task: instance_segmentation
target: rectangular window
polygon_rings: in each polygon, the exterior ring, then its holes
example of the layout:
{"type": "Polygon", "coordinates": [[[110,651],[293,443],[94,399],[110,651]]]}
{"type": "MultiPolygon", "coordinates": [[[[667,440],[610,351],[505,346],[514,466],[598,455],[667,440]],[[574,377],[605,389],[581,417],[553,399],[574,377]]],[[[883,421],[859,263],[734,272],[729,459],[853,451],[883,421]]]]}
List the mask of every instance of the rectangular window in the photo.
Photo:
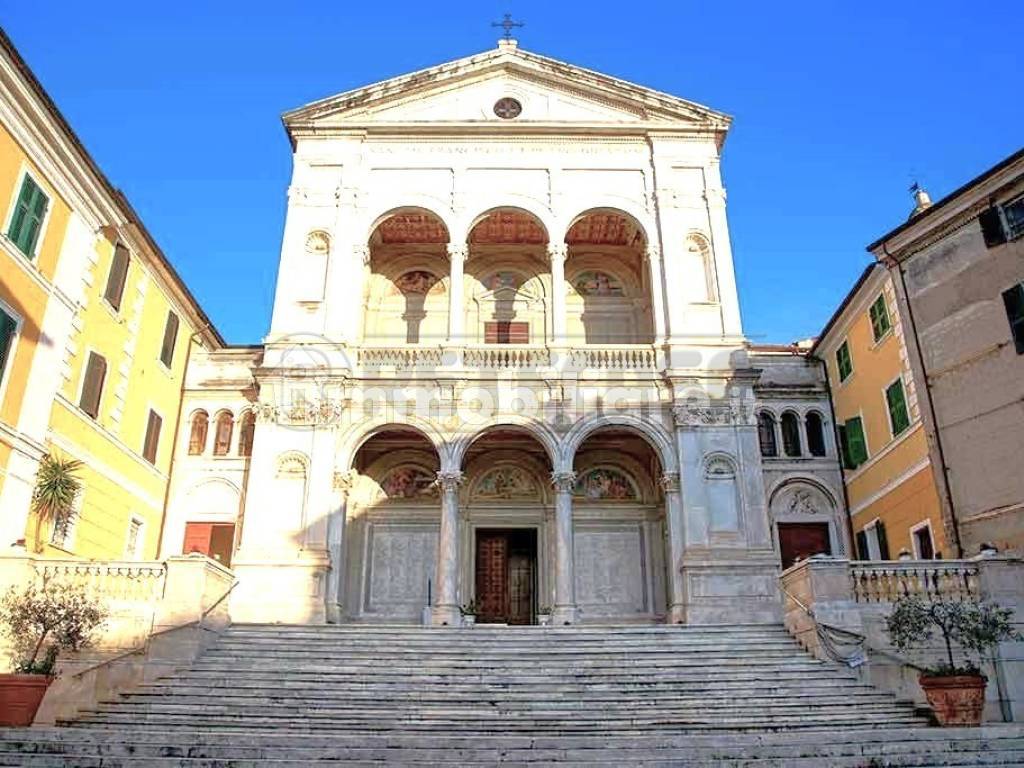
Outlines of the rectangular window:
{"type": "Polygon", "coordinates": [[[934,546],[930,524],[926,522],[912,530],[912,536],[915,558],[923,560],[928,560],[935,559],[934,546]]]}
{"type": "Polygon", "coordinates": [[[107,363],[104,357],[94,352],[90,352],[85,370],[79,406],[84,411],[94,419],[98,418],[102,393],[107,367],[107,363]]]}
{"type": "Polygon", "coordinates": [[[902,380],[898,379],[885,389],[885,394],[893,437],[898,436],[910,426],[910,420],[902,380]]]}
{"type": "Polygon", "coordinates": [[[891,329],[891,322],[885,300],[884,294],[879,296],[871,306],[869,312],[871,322],[874,341],[878,341],[891,329]]]}
{"type": "Polygon", "coordinates": [[[75,535],[77,528],[77,521],[81,514],[84,491],[78,494],[72,504],[72,512],[62,520],[55,522],[51,531],[50,544],[66,551],[72,551],[75,541],[75,535]]]}
{"type": "Polygon", "coordinates": [[[864,529],[867,548],[868,559],[875,560],[889,560],[890,556],[885,526],[881,520],[876,520],[864,529]]]}
{"type": "Polygon", "coordinates": [[[104,295],[105,300],[116,310],[120,311],[129,264],[129,253],[127,248],[120,243],[116,243],[104,295]]]}
{"type": "Polygon", "coordinates": [[[125,559],[130,560],[136,560],[140,558],[142,547],[144,542],[142,534],[143,533],[144,523],[141,519],[133,516],[129,522],[127,533],[125,549],[125,559]]]}
{"type": "Polygon", "coordinates": [[[145,437],[143,449],[143,457],[152,464],[155,464],[158,452],[160,434],[162,426],[162,418],[154,411],[150,409],[148,417],[145,437]]]}
{"type": "Polygon", "coordinates": [[[177,316],[174,312],[169,311],[167,317],[160,355],[160,359],[166,367],[170,368],[173,360],[174,351],[179,327],[179,320],[177,316]]]}
{"type": "Polygon", "coordinates": [[[850,469],[854,469],[867,461],[868,457],[861,417],[852,417],[840,429],[844,462],[845,466],[850,469]]]}
{"type": "Polygon", "coordinates": [[[492,344],[529,344],[529,322],[501,321],[491,321],[485,323],[485,343],[492,344]]]}
{"type": "Polygon", "coordinates": [[[1010,240],[1014,240],[1024,235],[1024,196],[1022,196],[1004,205],[1002,209],[1007,227],[1007,233],[1010,240]]]}
{"type": "Polygon", "coordinates": [[[852,360],[849,348],[848,342],[844,341],[836,351],[836,363],[840,382],[844,381],[852,374],[853,370],[852,360]]]}
{"type": "Polygon", "coordinates": [[[1002,296],[1017,354],[1024,354],[1024,282],[1002,293],[1002,296]]]}
{"type": "Polygon", "coordinates": [[[24,255],[31,259],[34,255],[49,203],[49,198],[32,178],[25,174],[8,230],[7,236],[24,255]]]}
{"type": "Polygon", "coordinates": [[[3,378],[14,344],[17,327],[17,320],[0,307],[0,382],[3,382],[3,378]]]}

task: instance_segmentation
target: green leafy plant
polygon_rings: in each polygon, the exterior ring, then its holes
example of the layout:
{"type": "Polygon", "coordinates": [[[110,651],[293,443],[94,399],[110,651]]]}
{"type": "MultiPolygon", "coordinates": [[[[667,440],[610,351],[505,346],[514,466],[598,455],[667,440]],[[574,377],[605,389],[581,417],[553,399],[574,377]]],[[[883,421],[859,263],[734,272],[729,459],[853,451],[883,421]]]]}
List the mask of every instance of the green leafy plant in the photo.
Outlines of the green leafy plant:
{"type": "Polygon", "coordinates": [[[10,639],[14,652],[14,669],[18,673],[52,675],[57,656],[64,651],[76,652],[91,645],[96,631],[106,618],[107,612],[103,605],[87,594],[83,587],[64,583],[50,583],[41,587],[32,585],[20,590],[13,586],[0,601],[0,622],[4,634],[10,639]]]}
{"type": "Polygon", "coordinates": [[[36,516],[34,545],[36,553],[42,553],[44,546],[42,531],[43,525],[52,523],[54,528],[65,528],[72,520],[75,514],[75,502],[81,491],[82,485],[76,473],[83,465],[77,460],[48,453],[41,461],[36,474],[36,481],[31,500],[31,507],[36,516]]]}
{"type": "Polygon", "coordinates": [[[460,607],[461,614],[465,616],[476,616],[479,610],[479,606],[475,600],[470,600],[468,603],[460,607]]]}
{"type": "Polygon", "coordinates": [[[945,661],[928,669],[928,673],[935,676],[978,675],[981,671],[969,654],[976,654],[979,661],[984,654],[1002,641],[1023,639],[1011,624],[1012,610],[991,604],[954,600],[937,600],[926,602],[916,597],[908,596],[897,601],[893,611],[886,619],[886,628],[890,641],[901,651],[928,645],[938,631],[943,639],[947,657],[945,661]],[[953,644],[960,645],[965,658],[963,665],[958,665],[954,657],[953,644]]]}

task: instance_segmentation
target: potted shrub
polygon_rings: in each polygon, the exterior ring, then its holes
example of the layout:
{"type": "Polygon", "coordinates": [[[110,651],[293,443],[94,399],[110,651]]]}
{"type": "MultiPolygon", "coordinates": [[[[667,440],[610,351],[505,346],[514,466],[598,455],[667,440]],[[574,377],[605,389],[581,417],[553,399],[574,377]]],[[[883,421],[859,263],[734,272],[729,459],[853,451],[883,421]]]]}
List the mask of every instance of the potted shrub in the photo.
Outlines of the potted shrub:
{"type": "Polygon", "coordinates": [[[929,645],[937,630],[941,635],[945,650],[945,660],[921,673],[919,681],[939,723],[944,726],[980,725],[982,717],[987,679],[969,654],[976,654],[980,662],[984,654],[1002,641],[1022,639],[1009,622],[1013,610],[989,604],[955,600],[936,600],[928,602],[909,596],[900,599],[886,620],[886,628],[890,641],[901,651],[929,645]],[[953,644],[958,645],[964,658],[959,665],[954,656],[953,644]]]}
{"type": "Polygon", "coordinates": [[[77,460],[48,453],[40,462],[31,499],[31,508],[35,515],[34,548],[36,553],[43,553],[44,545],[42,530],[44,524],[52,524],[53,529],[66,529],[75,515],[74,504],[81,491],[81,481],[75,474],[83,464],[77,460]]]}
{"type": "Polygon", "coordinates": [[[31,585],[21,590],[12,587],[0,601],[0,625],[13,650],[13,673],[0,674],[0,726],[26,726],[31,724],[48,687],[53,679],[56,660],[61,651],[78,651],[90,645],[95,631],[105,619],[106,612],[100,604],[88,596],[82,587],[59,583],[39,587],[31,585]]]}
{"type": "Polygon", "coordinates": [[[538,608],[537,615],[537,621],[540,626],[549,626],[551,622],[551,609],[547,606],[542,606],[538,608]]]}
{"type": "Polygon", "coordinates": [[[475,600],[470,600],[468,603],[460,607],[460,611],[462,616],[463,625],[469,627],[475,626],[476,617],[478,612],[478,606],[475,600]]]}

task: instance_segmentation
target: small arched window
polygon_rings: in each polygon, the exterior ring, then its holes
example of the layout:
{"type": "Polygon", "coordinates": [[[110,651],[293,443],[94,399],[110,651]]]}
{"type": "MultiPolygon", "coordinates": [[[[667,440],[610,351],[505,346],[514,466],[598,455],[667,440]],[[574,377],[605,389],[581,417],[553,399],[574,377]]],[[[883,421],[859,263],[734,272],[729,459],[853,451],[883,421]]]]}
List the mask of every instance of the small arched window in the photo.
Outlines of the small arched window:
{"type": "Polygon", "coordinates": [[[223,456],[228,454],[231,442],[233,429],[233,417],[231,413],[227,411],[223,411],[216,416],[215,436],[213,454],[216,456],[223,456]]]}
{"type": "Polygon", "coordinates": [[[822,457],[826,455],[826,449],[822,417],[816,412],[809,412],[805,420],[807,439],[808,452],[813,456],[822,457]]]}
{"type": "Polygon", "coordinates": [[[201,455],[205,450],[207,438],[209,417],[206,411],[200,410],[193,415],[191,424],[188,455],[201,455]]]}
{"type": "Polygon", "coordinates": [[[786,456],[797,457],[801,455],[801,449],[798,418],[795,413],[788,412],[782,415],[781,425],[783,449],[786,456]]]}
{"type": "Polygon", "coordinates": [[[758,415],[758,432],[760,445],[761,455],[765,457],[777,457],[778,451],[775,428],[775,420],[771,413],[763,412],[758,415]]]}
{"type": "Polygon", "coordinates": [[[246,411],[241,418],[238,448],[238,455],[245,457],[251,456],[254,436],[255,422],[255,417],[252,411],[246,411]]]}

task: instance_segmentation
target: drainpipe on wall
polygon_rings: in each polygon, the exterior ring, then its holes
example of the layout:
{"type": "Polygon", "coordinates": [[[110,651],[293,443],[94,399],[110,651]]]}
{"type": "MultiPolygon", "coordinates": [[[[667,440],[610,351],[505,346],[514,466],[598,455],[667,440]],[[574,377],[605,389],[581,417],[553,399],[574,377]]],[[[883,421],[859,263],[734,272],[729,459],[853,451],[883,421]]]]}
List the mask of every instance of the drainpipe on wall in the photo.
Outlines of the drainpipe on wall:
{"type": "Polygon", "coordinates": [[[914,313],[907,289],[905,271],[902,263],[898,261],[889,253],[887,246],[884,242],[881,249],[885,255],[885,264],[891,273],[895,269],[899,277],[900,289],[898,298],[906,308],[906,313],[910,328],[910,334],[914,341],[915,354],[920,367],[922,382],[924,386],[930,420],[933,428],[932,433],[942,476],[943,494],[949,513],[947,522],[952,534],[952,542],[955,546],[957,558],[962,558],[964,554],[953,498],[951,492],[951,485],[931,390],[931,387],[918,335],[914,313]]]}
{"type": "Polygon", "coordinates": [[[842,447],[838,431],[838,423],[832,395],[832,387],[827,363],[824,359],[815,357],[824,372],[825,381],[833,430],[834,444],[837,448],[843,498],[845,509],[845,518],[851,553],[850,560],[859,559],[860,554],[857,550],[856,538],[852,523],[852,513],[845,475],[845,468],[843,464],[842,447]]]}

